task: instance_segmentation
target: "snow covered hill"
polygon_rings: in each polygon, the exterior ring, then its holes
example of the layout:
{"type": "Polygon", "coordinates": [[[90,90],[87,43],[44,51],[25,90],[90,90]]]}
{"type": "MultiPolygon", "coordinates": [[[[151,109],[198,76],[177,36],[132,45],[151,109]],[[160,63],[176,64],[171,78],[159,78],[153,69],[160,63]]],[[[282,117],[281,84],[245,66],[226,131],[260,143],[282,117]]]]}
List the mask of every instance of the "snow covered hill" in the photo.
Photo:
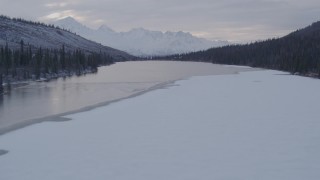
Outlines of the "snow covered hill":
{"type": "Polygon", "coordinates": [[[50,26],[38,23],[30,22],[23,20],[12,19],[4,16],[0,16],[0,46],[4,46],[7,42],[11,49],[20,47],[20,41],[23,40],[25,44],[29,44],[35,47],[39,47],[57,49],[61,48],[63,44],[67,50],[80,49],[89,52],[103,52],[110,55],[119,60],[132,58],[132,56],[124,52],[108,47],[102,45],[92,41],[86,39],[80,36],[70,32],[50,26]]]}
{"type": "Polygon", "coordinates": [[[131,30],[127,32],[116,32],[110,28],[108,26],[104,25],[97,29],[91,29],[81,24],[71,17],[66,18],[55,22],[55,25],[65,29],[69,30],[89,39],[103,44],[104,45],[119,49],[134,55],[139,56],[148,56],[167,55],[183,53],[196,51],[203,50],[213,47],[226,45],[229,43],[226,41],[211,41],[193,36],[192,34],[184,32],[171,32],[169,31],[164,33],[160,31],[152,31],[141,28],[136,28],[131,30]]]}

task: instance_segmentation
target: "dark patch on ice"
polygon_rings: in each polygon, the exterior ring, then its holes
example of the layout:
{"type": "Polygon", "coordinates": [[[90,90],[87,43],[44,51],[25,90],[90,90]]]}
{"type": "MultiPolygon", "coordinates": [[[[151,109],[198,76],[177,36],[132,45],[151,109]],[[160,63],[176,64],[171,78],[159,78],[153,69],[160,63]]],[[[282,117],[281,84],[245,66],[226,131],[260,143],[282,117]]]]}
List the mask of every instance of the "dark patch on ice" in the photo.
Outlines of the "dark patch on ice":
{"type": "Polygon", "coordinates": [[[252,82],[256,83],[261,83],[263,81],[258,80],[256,80],[252,82]]]}
{"type": "Polygon", "coordinates": [[[0,156],[7,154],[9,151],[5,150],[1,150],[0,148],[0,156]]]}
{"type": "Polygon", "coordinates": [[[272,74],[274,75],[278,75],[282,76],[282,75],[286,76],[289,75],[293,75],[289,73],[284,73],[282,74],[272,74]]]}
{"type": "Polygon", "coordinates": [[[1,127],[0,125],[0,136],[11,131],[23,128],[33,124],[45,122],[64,122],[72,120],[72,119],[64,117],[58,115],[55,115],[51,116],[42,118],[26,120],[26,121],[19,123],[6,127],[1,127]]]}
{"type": "Polygon", "coordinates": [[[54,117],[56,118],[51,118],[46,121],[59,122],[64,122],[72,120],[71,118],[61,117],[54,117]]]}

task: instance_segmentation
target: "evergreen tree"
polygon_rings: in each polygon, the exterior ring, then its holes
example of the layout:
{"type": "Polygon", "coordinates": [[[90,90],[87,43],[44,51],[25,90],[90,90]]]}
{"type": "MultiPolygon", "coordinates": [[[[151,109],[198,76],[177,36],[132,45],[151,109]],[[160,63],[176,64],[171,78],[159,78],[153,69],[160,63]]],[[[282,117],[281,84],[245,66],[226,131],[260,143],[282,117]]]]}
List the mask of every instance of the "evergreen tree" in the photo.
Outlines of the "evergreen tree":
{"type": "Polygon", "coordinates": [[[64,71],[66,68],[66,57],[65,46],[63,45],[60,51],[60,59],[61,67],[64,71]]]}
{"type": "Polygon", "coordinates": [[[4,93],[3,92],[3,64],[4,54],[4,50],[1,46],[0,55],[0,94],[4,93]]]}
{"type": "Polygon", "coordinates": [[[56,74],[58,74],[58,54],[57,50],[54,50],[53,52],[54,56],[53,54],[52,67],[52,72],[56,74]]]}
{"type": "Polygon", "coordinates": [[[24,42],[22,39],[20,42],[20,64],[23,66],[27,65],[26,64],[24,50],[24,42]]]}
{"type": "Polygon", "coordinates": [[[35,68],[34,72],[35,72],[36,79],[39,79],[41,74],[41,67],[43,55],[42,54],[42,48],[39,48],[37,52],[36,51],[35,60],[35,68]]]}
{"type": "Polygon", "coordinates": [[[8,44],[7,42],[4,50],[4,61],[3,59],[4,63],[4,67],[5,73],[8,77],[9,73],[9,69],[11,68],[11,55],[12,57],[11,51],[8,46],[8,44]]]}
{"type": "Polygon", "coordinates": [[[43,61],[44,63],[44,72],[45,74],[49,74],[50,72],[51,62],[51,58],[50,54],[49,49],[46,49],[45,52],[43,61]]]}

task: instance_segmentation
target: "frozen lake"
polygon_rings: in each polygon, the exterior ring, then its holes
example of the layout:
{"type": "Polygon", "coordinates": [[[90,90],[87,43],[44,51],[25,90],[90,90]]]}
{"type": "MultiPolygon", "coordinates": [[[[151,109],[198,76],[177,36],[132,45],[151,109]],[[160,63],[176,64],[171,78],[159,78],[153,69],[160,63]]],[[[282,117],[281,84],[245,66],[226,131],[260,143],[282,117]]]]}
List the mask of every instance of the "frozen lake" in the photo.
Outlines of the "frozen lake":
{"type": "Polygon", "coordinates": [[[85,76],[54,80],[50,82],[43,82],[35,83],[15,89],[9,94],[0,97],[0,134],[26,125],[45,120],[56,119],[57,116],[72,112],[87,110],[93,107],[107,104],[114,101],[140,94],[167,84],[176,80],[188,78],[192,76],[197,76],[221,74],[230,74],[252,70],[252,68],[217,65],[206,63],[185,62],[149,61],[138,61],[136,62],[128,62],[116,63],[115,65],[99,68],[98,74],[89,74],[85,76]]]}
{"type": "Polygon", "coordinates": [[[85,180],[89,179],[102,180],[108,179],[117,180],[184,180],[188,179],[216,180],[299,180],[303,179],[312,180],[320,180],[320,113],[319,109],[320,95],[320,80],[290,75],[277,71],[257,71],[236,74],[196,77],[186,80],[177,81],[174,86],[149,92],[139,96],[88,111],[67,115],[72,120],[64,122],[46,122],[37,124],[15,131],[0,136],[0,154],[0,179],[9,180],[32,180],[36,179],[57,180],[85,180]]]}

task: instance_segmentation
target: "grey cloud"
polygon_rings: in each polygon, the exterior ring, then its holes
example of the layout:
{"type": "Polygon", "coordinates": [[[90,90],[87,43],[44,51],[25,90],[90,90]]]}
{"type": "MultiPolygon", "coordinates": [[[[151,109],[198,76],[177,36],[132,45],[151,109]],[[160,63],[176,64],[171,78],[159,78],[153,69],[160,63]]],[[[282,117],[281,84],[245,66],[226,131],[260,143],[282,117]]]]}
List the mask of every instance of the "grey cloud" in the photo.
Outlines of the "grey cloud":
{"type": "Polygon", "coordinates": [[[249,41],[283,35],[291,31],[309,24],[315,21],[319,20],[320,8],[320,3],[316,0],[306,0],[302,1],[294,0],[199,0],[127,0],[65,0],[61,1],[43,0],[31,0],[27,1],[7,0],[1,0],[0,12],[12,16],[25,17],[31,19],[38,19],[54,13],[60,13],[60,15],[71,15],[87,25],[92,27],[96,27],[104,23],[119,31],[123,31],[136,27],[143,27],[148,29],[165,31],[168,30],[181,30],[193,32],[197,34],[201,34],[205,37],[210,38],[227,39],[245,41],[249,41]],[[66,3],[61,5],[60,3],[66,3]]]}

